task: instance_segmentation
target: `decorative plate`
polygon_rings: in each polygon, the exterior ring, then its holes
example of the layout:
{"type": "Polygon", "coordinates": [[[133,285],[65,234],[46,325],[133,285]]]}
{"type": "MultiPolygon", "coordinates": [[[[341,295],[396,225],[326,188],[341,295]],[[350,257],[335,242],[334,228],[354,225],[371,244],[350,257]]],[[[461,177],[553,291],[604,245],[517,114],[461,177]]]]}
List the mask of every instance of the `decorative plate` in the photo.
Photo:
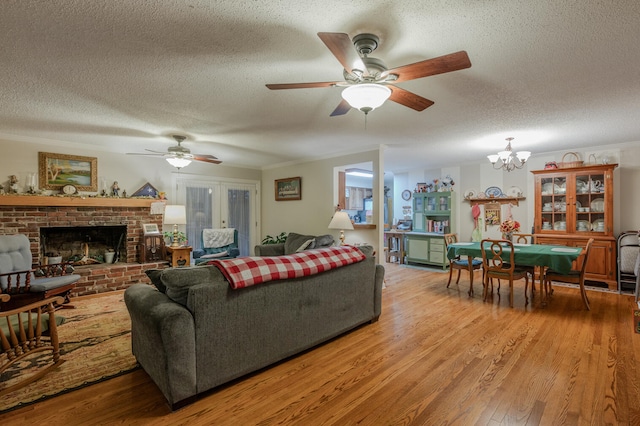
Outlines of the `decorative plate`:
{"type": "Polygon", "coordinates": [[[523,192],[520,188],[516,186],[511,186],[507,192],[507,195],[510,197],[515,197],[513,198],[521,197],[523,196],[523,192]]]}
{"type": "Polygon", "coordinates": [[[472,190],[467,190],[464,194],[464,198],[467,199],[475,198],[477,196],[477,192],[478,191],[470,189],[472,190]]]}
{"type": "Polygon", "coordinates": [[[554,223],[553,228],[555,230],[566,230],[566,222],[564,221],[559,221],[554,223]]]}
{"type": "Polygon", "coordinates": [[[412,194],[410,190],[407,189],[402,192],[402,199],[406,201],[409,201],[411,198],[412,194]]]}
{"type": "Polygon", "coordinates": [[[602,198],[597,198],[593,200],[592,201],[590,205],[591,209],[592,212],[604,212],[604,199],[602,198]]]}
{"type": "Polygon", "coordinates": [[[553,183],[549,182],[548,183],[544,183],[542,186],[542,194],[545,195],[551,195],[553,192],[554,187],[553,183]]]}
{"type": "Polygon", "coordinates": [[[583,232],[590,231],[592,226],[591,223],[585,220],[578,220],[577,223],[577,231],[579,232],[583,232]]]}
{"type": "Polygon", "coordinates": [[[502,191],[499,187],[491,186],[493,187],[488,187],[485,191],[485,195],[488,197],[495,198],[500,197],[503,195],[502,191]]]}

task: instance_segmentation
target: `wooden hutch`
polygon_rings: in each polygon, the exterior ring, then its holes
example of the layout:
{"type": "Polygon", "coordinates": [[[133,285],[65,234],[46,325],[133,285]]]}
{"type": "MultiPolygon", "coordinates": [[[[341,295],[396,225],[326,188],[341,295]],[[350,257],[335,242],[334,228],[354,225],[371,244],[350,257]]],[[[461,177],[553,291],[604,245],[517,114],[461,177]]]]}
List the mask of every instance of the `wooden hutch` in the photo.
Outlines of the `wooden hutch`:
{"type": "Polygon", "coordinates": [[[595,238],[586,271],[586,279],[606,283],[609,289],[617,289],[616,272],[616,241],[613,231],[613,171],[618,164],[606,164],[557,169],[532,171],[535,177],[535,205],[534,232],[537,236],[537,242],[543,244],[557,244],[569,246],[584,247],[590,238],[595,238]]]}

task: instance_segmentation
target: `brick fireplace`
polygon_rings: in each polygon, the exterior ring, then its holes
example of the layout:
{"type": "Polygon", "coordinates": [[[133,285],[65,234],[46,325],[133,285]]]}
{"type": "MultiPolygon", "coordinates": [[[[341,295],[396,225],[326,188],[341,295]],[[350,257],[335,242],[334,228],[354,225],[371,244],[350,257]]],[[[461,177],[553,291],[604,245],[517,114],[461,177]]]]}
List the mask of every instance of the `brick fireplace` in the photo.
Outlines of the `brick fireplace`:
{"type": "MultiPolygon", "coordinates": [[[[99,242],[91,243],[91,239],[101,239],[94,236],[93,228],[97,227],[122,230],[121,255],[119,262],[112,264],[101,263],[75,267],[76,273],[82,276],[74,292],[75,295],[90,294],[122,289],[136,282],[149,282],[143,270],[165,266],[166,262],[159,262],[140,264],[138,249],[143,235],[142,224],[157,224],[161,230],[162,224],[162,214],[151,214],[152,199],[135,199],[63,197],[46,196],[10,195],[0,195],[0,234],[24,234],[30,239],[33,258],[32,263],[40,265],[47,254],[41,232],[46,228],[53,228],[59,233],[69,228],[69,235],[84,230],[80,238],[89,247],[97,246],[99,242]]],[[[65,247],[65,255],[74,252],[85,246],[73,241],[58,247],[65,247]]],[[[118,242],[112,244],[116,250],[118,242]]]]}

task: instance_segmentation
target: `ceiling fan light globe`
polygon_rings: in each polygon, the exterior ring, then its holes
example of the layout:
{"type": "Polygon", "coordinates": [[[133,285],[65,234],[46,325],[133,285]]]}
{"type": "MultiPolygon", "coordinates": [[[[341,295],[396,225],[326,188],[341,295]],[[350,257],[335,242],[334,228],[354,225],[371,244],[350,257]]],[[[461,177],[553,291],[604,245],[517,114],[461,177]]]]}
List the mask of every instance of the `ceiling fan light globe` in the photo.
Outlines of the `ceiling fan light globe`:
{"type": "Polygon", "coordinates": [[[169,157],[171,158],[166,158],[166,161],[173,166],[177,168],[180,168],[188,166],[191,162],[191,160],[183,158],[169,157]]]}
{"type": "Polygon", "coordinates": [[[382,105],[391,95],[391,90],[386,86],[378,84],[368,83],[349,86],[343,90],[342,97],[348,102],[350,106],[366,113],[382,105]]]}

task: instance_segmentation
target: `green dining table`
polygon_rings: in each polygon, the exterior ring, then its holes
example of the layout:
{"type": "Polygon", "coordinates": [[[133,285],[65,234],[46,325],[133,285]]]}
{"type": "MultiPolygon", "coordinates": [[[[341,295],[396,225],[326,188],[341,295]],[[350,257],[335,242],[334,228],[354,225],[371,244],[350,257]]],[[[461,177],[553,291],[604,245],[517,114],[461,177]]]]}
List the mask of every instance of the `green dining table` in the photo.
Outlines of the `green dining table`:
{"type": "MultiPolygon", "coordinates": [[[[528,266],[536,266],[541,267],[540,274],[540,281],[542,289],[543,271],[545,267],[550,268],[561,273],[568,273],[572,268],[572,263],[580,256],[582,249],[578,247],[572,247],[555,245],[533,244],[522,244],[514,243],[514,260],[517,265],[528,266]]],[[[460,256],[469,256],[469,263],[474,258],[481,258],[482,254],[480,246],[480,242],[459,242],[448,245],[447,256],[450,260],[460,256]]],[[[508,255],[508,248],[503,252],[508,255]]],[[[470,287],[470,293],[473,294],[473,289],[470,287]]]]}

